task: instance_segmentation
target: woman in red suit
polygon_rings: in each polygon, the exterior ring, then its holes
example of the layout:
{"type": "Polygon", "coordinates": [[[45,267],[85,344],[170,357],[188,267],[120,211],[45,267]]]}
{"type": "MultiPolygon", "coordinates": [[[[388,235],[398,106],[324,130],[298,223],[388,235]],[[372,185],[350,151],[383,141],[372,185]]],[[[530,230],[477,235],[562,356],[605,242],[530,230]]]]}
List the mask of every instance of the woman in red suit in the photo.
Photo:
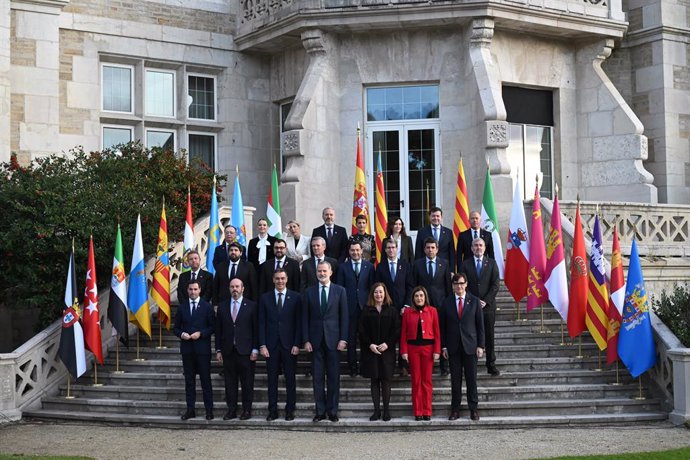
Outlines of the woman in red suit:
{"type": "Polygon", "coordinates": [[[429,422],[432,412],[432,373],[434,362],[439,360],[441,349],[439,319],[436,308],[429,305],[428,294],[424,287],[418,286],[412,290],[413,307],[405,309],[403,313],[400,342],[401,357],[409,363],[409,372],[411,376],[413,412],[416,421],[424,420],[429,422]]]}

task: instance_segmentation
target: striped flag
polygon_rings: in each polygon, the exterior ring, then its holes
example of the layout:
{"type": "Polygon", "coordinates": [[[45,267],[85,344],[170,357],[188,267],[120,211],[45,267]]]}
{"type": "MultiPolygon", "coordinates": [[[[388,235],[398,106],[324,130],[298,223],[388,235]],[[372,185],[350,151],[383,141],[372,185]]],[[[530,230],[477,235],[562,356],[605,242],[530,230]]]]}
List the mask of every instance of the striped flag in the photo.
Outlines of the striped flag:
{"type": "Polygon", "coordinates": [[[64,299],[64,304],[60,342],[58,352],[58,356],[65,366],[72,377],[75,379],[82,375],[86,370],[85,350],[83,330],[80,321],[79,323],[80,315],[75,271],[74,252],[74,247],[72,246],[69,263],[64,299]]]}
{"type": "Polygon", "coordinates": [[[266,214],[269,225],[268,234],[282,240],[282,221],[281,216],[278,179],[276,164],[273,165],[271,186],[269,193],[267,207],[267,212],[266,214]]]}
{"type": "Polygon", "coordinates": [[[607,329],[608,321],[607,315],[608,303],[608,292],[606,282],[606,272],[604,262],[604,253],[598,215],[596,216],[592,236],[592,241],[590,261],[589,283],[588,284],[589,289],[587,306],[585,320],[588,330],[594,339],[600,350],[604,350],[607,345],[607,337],[608,333],[607,329]]]}
{"type": "Polygon", "coordinates": [[[502,247],[501,236],[495,206],[494,196],[490,179],[489,169],[487,168],[483,197],[481,213],[482,222],[481,227],[492,235],[492,239],[494,254],[494,258],[498,267],[500,279],[504,279],[504,261],[502,247]]]}
{"type": "Polygon", "coordinates": [[[586,330],[585,318],[586,314],[588,291],[588,268],[586,260],[587,257],[580,215],[579,198],[578,200],[574,227],[575,226],[571,259],[569,300],[567,325],[569,336],[572,338],[576,337],[586,330]]]}
{"type": "Polygon", "coordinates": [[[455,204],[454,221],[453,228],[454,246],[457,247],[458,238],[460,233],[470,228],[469,221],[469,202],[464,173],[462,158],[459,159],[458,166],[455,204]]]}
{"type": "Polygon", "coordinates": [[[369,214],[365,175],[364,170],[364,165],[360,140],[360,131],[358,127],[357,131],[356,152],[356,165],[354,185],[352,221],[352,227],[351,232],[353,235],[358,233],[356,225],[356,217],[363,214],[367,217],[367,224],[366,233],[370,234],[371,232],[369,220],[369,214]]]}
{"type": "Polygon", "coordinates": [[[548,294],[549,300],[565,322],[568,318],[568,290],[565,260],[565,254],[562,237],[561,218],[557,189],[556,189],[550,225],[548,240],[546,244],[546,280],[545,284],[548,294]]]}
{"type": "Polygon", "coordinates": [[[96,275],[96,269],[93,240],[91,235],[89,246],[85,289],[83,301],[83,316],[82,320],[84,332],[84,337],[86,348],[91,351],[100,364],[103,364],[102,345],[100,322],[100,313],[98,303],[98,293],[96,275]]]}
{"type": "Polygon", "coordinates": [[[383,250],[382,244],[384,239],[386,238],[386,233],[388,222],[387,206],[386,203],[381,157],[380,150],[379,152],[377,164],[377,169],[375,193],[375,211],[376,215],[375,222],[376,259],[377,265],[381,261],[383,250]]]}
{"type": "Polygon", "coordinates": [[[524,210],[519,181],[516,181],[513,200],[507,244],[504,283],[517,303],[526,296],[528,291],[529,255],[530,251],[529,246],[529,237],[524,210]]]}
{"type": "Polygon", "coordinates": [[[543,227],[541,213],[539,188],[538,183],[535,187],[535,191],[531,223],[531,232],[528,280],[528,295],[526,308],[527,313],[548,300],[548,294],[544,284],[545,280],[546,262],[546,257],[543,227]]]}
{"type": "Polygon", "coordinates": [[[186,213],[184,233],[182,266],[182,272],[190,271],[190,267],[187,262],[187,254],[195,247],[194,230],[194,226],[192,214],[191,196],[189,186],[188,188],[188,192],[186,213]]]}
{"type": "Polygon", "coordinates": [[[244,208],[239,179],[239,170],[237,167],[236,172],[237,173],[234,186],[231,217],[232,225],[236,228],[237,232],[236,241],[246,248],[247,242],[247,236],[246,227],[244,221],[244,208]]]}
{"type": "Polygon", "coordinates": [[[138,215],[137,222],[130,273],[130,278],[128,288],[127,303],[130,310],[130,321],[151,338],[151,332],[150,313],[147,290],[147,282],[145,268],[140,215],[138,215]]]}
{"type": "Polygon", "coordinates": [[[121,342],[128,347],[129,334],[128,323],[127,294],[125,268],[122,247],[122,240],[120,226],[118,223],[111,279],[111,288],[109,297],[108,312],[108,317],[113,327],[118,334],[121,342]]]}
{"type": "Polygon", "coordinates": [[[151,297],[158,307],[158,319],[169,331],[171,324],[170,291],[170,272],[168,246],[167,220],[165,210],[165,205],[163,205],[160,222],[157,247],[156,248],[156,260],[154,268],[152,284],[150,294],[151,297]]]}
{"type": "Polygon", "coordinates": [[[213,275],[215,274],[215,269],[212,262],[216,247],[221,244],[221,238],[222,234],[218,210],[218,205],[216,193],[216,178],[214,175],[211,197],[210,214],[209,229],[208,244],[206,256],[206,270],[213,275]]]}
{"type": "Polygon", "coordinates": [[[618,344],[620,328],[625,298],[625,287],[624,274],[620,244],[617,229],[614,225],[613,245],[611,259],[610,292],[608,309],[607,348],[607,364],[611,364],[618,359],[618,344]]]}

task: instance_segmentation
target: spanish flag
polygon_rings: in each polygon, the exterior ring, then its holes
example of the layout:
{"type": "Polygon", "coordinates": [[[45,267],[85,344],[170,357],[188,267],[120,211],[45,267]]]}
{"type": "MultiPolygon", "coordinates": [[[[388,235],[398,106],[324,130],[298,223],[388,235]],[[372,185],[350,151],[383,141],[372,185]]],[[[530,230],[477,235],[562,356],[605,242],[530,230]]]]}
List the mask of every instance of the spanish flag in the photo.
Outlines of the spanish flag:
{"type": "Polygon", "coordinates": [[[364,170],[364,165],[360,140],[360,129],[357,127],[356,156],[356,165],[353,200],[352,225],[352,235],[357,234],[356,220],[357,216],[364,214],[367,218],[367,234],[371,233],[369,225],[369,213],[366,186],[366,180],[364,170]]]}

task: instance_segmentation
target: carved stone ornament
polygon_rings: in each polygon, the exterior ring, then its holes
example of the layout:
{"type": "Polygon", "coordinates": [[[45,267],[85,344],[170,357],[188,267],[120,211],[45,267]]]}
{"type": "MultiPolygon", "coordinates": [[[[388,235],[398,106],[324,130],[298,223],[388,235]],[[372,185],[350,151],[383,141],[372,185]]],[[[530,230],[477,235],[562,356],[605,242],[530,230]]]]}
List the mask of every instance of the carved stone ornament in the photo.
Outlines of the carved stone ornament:
{"type": "Polygon", "coordinates": [[[299,154],[300,150],[300,140],[299,131],[290,131],[282,134],[282,138],[283,152],[286,155],[294,155],[299,154]]]}
{"type": "Polygon", "coordinates": [[[487,135],[487,147],[500,148],[507,148],[509,143],[508,127],[508,123],[501,121],[486,121],[487,135]]]}

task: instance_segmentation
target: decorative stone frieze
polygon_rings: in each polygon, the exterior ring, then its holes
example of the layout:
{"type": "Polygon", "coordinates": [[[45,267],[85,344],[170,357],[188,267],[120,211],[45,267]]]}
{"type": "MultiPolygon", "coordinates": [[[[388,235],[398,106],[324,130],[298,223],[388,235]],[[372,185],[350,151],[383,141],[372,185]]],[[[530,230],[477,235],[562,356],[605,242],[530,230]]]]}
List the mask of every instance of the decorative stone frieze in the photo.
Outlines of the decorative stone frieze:
{"type": "Polygon", "coordinates": [[[507,148],[509,144],[509,126],[507,122],[503,121],[486,121],[486,137],[487,147],[498,148],[507,148]]]}

